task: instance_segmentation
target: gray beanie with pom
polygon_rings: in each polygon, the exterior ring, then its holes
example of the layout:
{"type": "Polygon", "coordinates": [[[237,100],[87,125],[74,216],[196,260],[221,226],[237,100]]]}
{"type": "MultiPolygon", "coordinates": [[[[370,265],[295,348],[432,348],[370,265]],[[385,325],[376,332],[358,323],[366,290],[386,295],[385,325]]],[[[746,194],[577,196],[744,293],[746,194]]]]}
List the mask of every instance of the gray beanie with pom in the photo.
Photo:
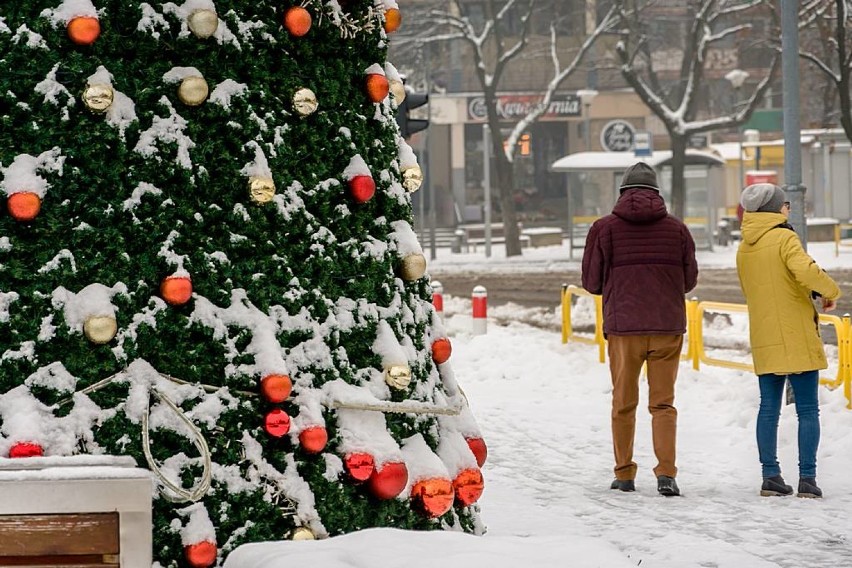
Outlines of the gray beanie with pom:
{"type": "Polygon", "coordinates": [[[781,188],[771,183],[761,183],[748,186],[744,189],[741,195],[741,204],[746,212],[768,212],[779,213],[781,210],[786,200],[786,196],[781,188]]]}

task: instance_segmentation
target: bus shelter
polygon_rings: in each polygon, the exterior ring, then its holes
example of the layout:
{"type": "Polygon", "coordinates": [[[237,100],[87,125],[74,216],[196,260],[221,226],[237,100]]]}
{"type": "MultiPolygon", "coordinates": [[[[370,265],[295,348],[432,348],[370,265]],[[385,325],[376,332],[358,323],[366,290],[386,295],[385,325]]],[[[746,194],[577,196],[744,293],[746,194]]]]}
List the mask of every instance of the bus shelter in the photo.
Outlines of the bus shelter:
{"type": "MultiPolygon", "coordinates": [[[[626,169],[637,162],[645,162],[657,171],[661,194],[669,208],[671,203],[672,154],[671,150],[660,150],[645,156],[637,156],[630,152],[581,152],[564,156],[551,165],[551,171],[567,173],[568,230],[569,254],[573,259],[573,249],[583,245],[591,223],[610,212],[618,198],[620,181],[626,169]]],[[[697,247],[712,250],[714,229],[718,221],[719,209],[724,207],[724,160],[714,152],[689,149],[686,154],[685,179],[685,222],[694,236],[697,247]]]]}

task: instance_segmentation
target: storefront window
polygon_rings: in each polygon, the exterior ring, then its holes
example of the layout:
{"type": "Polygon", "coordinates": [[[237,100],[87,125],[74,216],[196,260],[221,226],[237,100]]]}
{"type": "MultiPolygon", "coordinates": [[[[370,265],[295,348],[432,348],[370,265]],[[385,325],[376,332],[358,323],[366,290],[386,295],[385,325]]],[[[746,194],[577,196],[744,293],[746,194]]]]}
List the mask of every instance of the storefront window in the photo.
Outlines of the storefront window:
{"type": "MultiPolygon", "coordinates": [[[[534,125],[517,140],[513,163],[514,174],[512,195],[520,217],[528,219],[547,219],[564,216],[565,204],[565,175],[548,172],[550,165],[566,153],[566,131],[564,123],[539,123],[534,125]]],[[[465,129],[465,180],[468,203],[481,204],[483,200],[483,124],[466,124],[465,129]]],[[[492,187],[497,185],[496,169],[492,160],[492,187]]],[[[507,127],[500,132],[505,142],[512,130],[507,127]]],[[[499,204],[494,200],[495,211],[499,211],[499,204]]]]}

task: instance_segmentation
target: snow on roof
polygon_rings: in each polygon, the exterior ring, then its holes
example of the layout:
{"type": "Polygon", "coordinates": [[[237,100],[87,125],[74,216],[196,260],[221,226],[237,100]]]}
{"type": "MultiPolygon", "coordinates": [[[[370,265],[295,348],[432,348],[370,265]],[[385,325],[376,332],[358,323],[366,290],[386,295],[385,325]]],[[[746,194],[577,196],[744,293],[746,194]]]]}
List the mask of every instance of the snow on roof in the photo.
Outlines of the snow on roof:
{"type": "Polygon", "coordinates": [[[739,142],[726,142],[722,143],[715,143],[710,146],[724,161],[736,161],[740,159],[740,152],[741,150],[739,142]]]}
{"type": "MultiPolygon", "coordinates": [[[[638,162],[644,162],[653,167],[658,167],[671,159],[673,153],[669,150],[653,151],[652,156],[636,156],[631,152],[579,152],[562,157],[551,165],[551,172],[564,172],[598,170],[608,170],[621,171],[638,162]]],[[[714,153],[695,150],[687,150],[687,163],[724,164],[724,160],[714,153]]]]}

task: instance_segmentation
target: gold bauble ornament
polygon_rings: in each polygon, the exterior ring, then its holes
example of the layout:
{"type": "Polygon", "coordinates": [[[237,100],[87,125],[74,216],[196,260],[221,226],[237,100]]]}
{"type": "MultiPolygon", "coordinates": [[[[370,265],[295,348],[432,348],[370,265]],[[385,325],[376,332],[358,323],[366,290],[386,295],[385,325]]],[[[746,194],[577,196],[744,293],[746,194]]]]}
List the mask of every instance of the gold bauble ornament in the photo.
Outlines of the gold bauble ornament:
{"type": "Polygon", "coordinates": [[[295,541],[306,540],[315,540],[316,538],[312,530],[306,527],[296,527],[291,533],[291,540],[295,541]]]}
{"type": "Polygon", "coordinates": [[[318,107],[318,103],[316,95],[312,90],[305,88],[300,88],[294,93],[292,101],[294,110],[301,116],[308,116],[314,113],[318,107]]]}
{"type": "Polygon", "coordinates": [[[413,253],[403,257],[400,269],[400,275],[403,280],[410,281],[418,280],[425,274],[426,268],[426,260],[423,254],[413,253]]]}
{"type": "Polygon", "coordinates": [[[385,380],[387,384],[393,388],[400,390],[406,389],[409,385],[411,381],[411,369],[406,365],[391,365],[385,369],[385,380]]]}
{"type": "Polygon", "coordinates": [[[178,89],[178,97],[186,106],[199,106],[206,100],[209,93],[209,87],[205,79],[199,76],[191,76],[183,79],[178,89]]]}
{"type": "Polygon", "coordinates": [[[84,104],[91,112],[98,113],[106,112],[112,104],[114,99],[114,92],[111,86],[106,84],[89,84],[83,92],[82,97],[84,104]]]}
{"type": "Polygon", "coordinates": [[[195,36],[201,39],[205,39],[210,37],[217,31],[219,19],[216,12],[208,9],[197,9],[192,12],[187,19],[188,27],[195,36]]]}
{"type": "Polygon", "coordinates": [[[261,204],[270,202],[273,198],[276,192],[275,185],[273,179],[269,177],[251,176],[249,179],[249,189],[250,197],[253,202],[261,204]]]}
{"type": "Polygon", "coordinates": [[[421,187],[423,180],[423,174],[422,170],[419,166],[416,165],[403,168],[402,173],[403,178],[402,185],[407,191],[412,193],[416,191],[421,187]]]}
{"type": "Polygon", "coordinates": [[[395,80],[389,80],[389,89],[392,96],[391,102],[394,108],[398,107],[404,101],[406,97],[406,93],[404,85],[401,81],[395,80]]]}
{"type": "Polygon", "coordinates": [[[110,342],[115,336],[117,332],[117,323],[115,318],[111,316],[89,316],[84,323],[84,333],[88,340],[95,344],[105,344],[110,342]]]}

